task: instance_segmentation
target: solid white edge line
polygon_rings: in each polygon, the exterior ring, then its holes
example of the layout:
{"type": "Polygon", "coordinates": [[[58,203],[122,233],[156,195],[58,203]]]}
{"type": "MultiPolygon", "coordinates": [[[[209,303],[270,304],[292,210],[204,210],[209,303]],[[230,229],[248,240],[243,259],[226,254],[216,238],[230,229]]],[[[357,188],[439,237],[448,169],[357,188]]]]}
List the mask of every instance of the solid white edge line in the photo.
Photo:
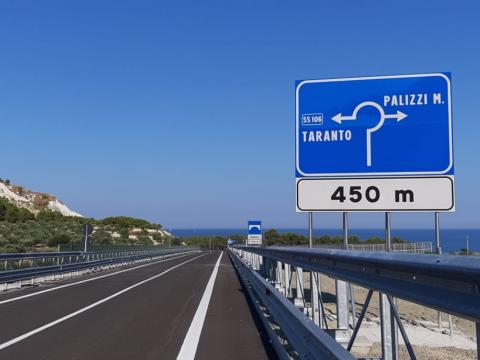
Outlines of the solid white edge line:
{"type": "Polygon", "coordinates": [[[206,315],[213,290],[221,259],[224,251],[222,251],[216,263],[206,287],[203,295],[188,331],[186,335],[179,353],[176,360],[194,360],[197,349],[201,334],[206,315]]]}
{"type": "Polygon", "coordinates": [[[207,255],[207,253],[201,255],[176,265],[158,274],[134,284],[109,296],[76,311],[44,325],[38,328],[21,335],[1,344],[0,345],[0,350],[4,349],[27,338],[32,336],[69,319],[89,310],[110,300],[116,297],[137,287],[155,279],[164,275],[173,270],[194,260],[207,255]]]}
{"type": "Polygon", "coordinates": [[[188,252],[179,256],[174,256],[164,259],[152,262],[134,267],[121,270],[99,276],[86,279],[79,281],[58,286],[35,292],[4,300],[0,301],[0,305],[11,302],[31,297],[42,294],[76,285],[87,283],[95,280],[104,278],[116,275],[134,270],[145,267],[160,263],[166,262],[172,260],[178,259],[192,254],[198,251],[191,251],[193,252],[188,252]]]}

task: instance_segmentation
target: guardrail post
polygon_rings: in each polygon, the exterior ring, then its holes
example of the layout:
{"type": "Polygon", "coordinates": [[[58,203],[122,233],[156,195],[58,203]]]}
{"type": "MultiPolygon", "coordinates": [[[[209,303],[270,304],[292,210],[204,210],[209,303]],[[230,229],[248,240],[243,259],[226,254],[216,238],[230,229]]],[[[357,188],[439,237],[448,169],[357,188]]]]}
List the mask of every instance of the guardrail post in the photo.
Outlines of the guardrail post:
{"type": "Polygon", "coordinates": [[[320,278],[320,274],[315,272],[311,272],[311,279],[310,277],[311,285],[311,302],[312,306],[313,318],[314,323],[321,327],[322,320],[323,314],[322,314],[319,300],[319,296],[321,296],[320,278]]]}
{"type": "Polygon", "coordinates": [[[286,263],[285,262],[284,267],[285,285],[285,296],[288,298],[292,298],[293,296],[293,294],[291,282],[291,273],[292,275],[291,269],[291,265],[286,263]]]}
{"type": "Polygon", "coordinates": [[[348,296],[350,304],[352,317],[352,323],[354,329],[356,325],[356,311],[355,298],[353,286],[351,283],[348,283],[348,296]]]}
{"type": "Polygon", "coordinates": [[[276,264],[276,273],[275,271],[276,279],[275,286],[277,289],[281,289],[282,287],[282,263],[279,261],[277,261],[276,264]]]}
{"type": "Polygon", "coordinates": [[[275,284],[277,280],[276,266],[276,262],[272,259],[270,259],[269,262],[270,266],[269,268],[271,284],[275,284]]]}
{"type": "Polygon", "coordinates": [[[379,294],[380,300],[380,310],[381,332],[382,352],[382,356],[384,360],[394,360],[398,359],[398,339],[396,335],[396,326],[394,317],[392,315],[391,306],[388,300],[387,295],[381,293],[379,294]]]}
{"type": "Polygon", "coordinates": [[[337,328],[335,334],[335,339],[339,342],[343,344],[347,343],[349,340],[349,315],[348,304],[347,287],[347,283],[343,281],[336,280],[336,301],[337,328]]]}
{"type": "Polygon", "coordinates": [[[255,270],[260,271],[261,269],[261,256],[257,254],[255,254],[255,270]]]}
{"type": "Polygon", "coordinates": [[[477,360],[480,360],[480,323],[477,322],[476,325],[476,332],[477,350],[477,360]]]}
{"type": "Polygon", "coordinates": [[[270,262],[269,258],[265,257],[263,257],[263,274],[267,281],[267,282],[270,281],[271,274],[270,273],[270,262]]]}
{"type": "Polygon", "coordinates": [[[303,273],[303,269],[299,267],[296,267],[296,296],[294,302],[295,306],[302,308],[305,306],[304,299],[304,288],[303,273]]]}
{"type": "Polygon", "coordinates": [[[280,262],[279,273],[280,286],[279,291],[285,296],[286,296],[287,282],[288,280],[285,275],[284,265],[286,264],[280,262]]]}

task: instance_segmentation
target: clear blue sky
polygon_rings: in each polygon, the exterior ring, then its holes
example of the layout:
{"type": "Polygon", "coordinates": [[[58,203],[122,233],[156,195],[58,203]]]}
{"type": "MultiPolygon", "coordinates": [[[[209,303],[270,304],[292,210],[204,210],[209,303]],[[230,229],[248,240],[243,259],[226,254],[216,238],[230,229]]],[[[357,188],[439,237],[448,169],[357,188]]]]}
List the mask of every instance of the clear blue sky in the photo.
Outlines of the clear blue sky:
{"type": "MultiPolygon", "coordinates": [[[[56,194],[71,207],[85,215],[97,217],[122,214],[146,218],[170,227],[243,227],[248,219],[262,219],[266,227],[305,227],[306,215],[294,213],[294,83],[295,79],[452,71],[457,191],[457,213],[441,216],[444,227],[479,227],[480,130],[479,99],[480,73],[479,1],[209,1],[98,1],[5,0],[0,3],[0,112],[2,151],[0,176],[33,189],[56,194]]],[[[393,225],[399,227],[428,227],[433,225],[431,214],[393,215],[393,225]]],[[[352,227],[382,227],[382,214],[352,215],[352,227]]],[[[340,214],[322,214],[315,217],[318,226],[333,228],[340,225],[340,214]]]]}

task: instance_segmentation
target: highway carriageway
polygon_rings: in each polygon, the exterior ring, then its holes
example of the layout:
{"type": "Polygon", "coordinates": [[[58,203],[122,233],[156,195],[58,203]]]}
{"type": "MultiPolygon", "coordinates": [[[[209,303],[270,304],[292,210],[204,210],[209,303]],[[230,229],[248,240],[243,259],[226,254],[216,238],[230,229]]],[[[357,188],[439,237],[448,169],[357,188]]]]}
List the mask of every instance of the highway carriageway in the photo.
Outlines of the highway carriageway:
{"type": "Polygon", "coordinates": [[[38,360],[99,359],[276,359],[274,354],[262,329],[252,312],[236,273],[226,252],[214,251],[179,255],[171,258],[135,265],[115,271],[107,271],[28,288],[0,293],[0,359],[34,359],[38,360]]]}

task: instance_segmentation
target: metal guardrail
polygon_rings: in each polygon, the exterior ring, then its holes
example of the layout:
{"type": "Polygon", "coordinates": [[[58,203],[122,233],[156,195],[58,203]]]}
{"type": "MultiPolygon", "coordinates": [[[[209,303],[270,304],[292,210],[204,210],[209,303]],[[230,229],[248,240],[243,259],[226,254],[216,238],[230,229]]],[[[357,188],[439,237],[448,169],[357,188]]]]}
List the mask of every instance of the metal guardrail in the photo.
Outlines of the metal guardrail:
{"type": "MultiPolygon", "coordinates": [[[[350,250],[355,251],[382,252],[386,251],[386,243],[374,244],[366,243],[368,244],[348,244],[345,249],[345,245],[341,244],[316,244],[313,246],[314,248],[335,249],[339,249],[350,250]]],[[[392,243],[390,251],[393,252],[420,253],[433,253],[433,246],[431,242],[413,242],[409,243],[392,243]]]]}
{"type": "Polygon", "coordinates": [[[82,271],[88,269],[93,269],[113,266],[122,264],[129,263],[194,251],[199,249],[195,247],[183,247],[181,248],[164,248],[156,250],[118,251],[88,253],[76,252],[34,253],[0,254],[0,262],[3,262],[5,268],[0,273],[0,284],[5,284],[27,280],[52,275],[82,271]]]}
{"type": "MultiPolygon", "coordinates": [[[[404,330],[394,304],[393,297],[399,298],[477,322],[477,344],[480,333],[480,258],[471,256],[432,255],[397,253],[363,252],[357,251],[291,247],[237,247],[232,249],[237,262],[251,265],[249,280],[253,288],[259,288],[261,283],[268,279],[276,286],[275,294],[288,295],[289,287],[283,274],[295,267],[297,274],[304,269],[314,274],[322,274],[369,289],[369,295],[352,334],[346,327],[349,338],[347,342],[350,351],[374,290],[385,296],[387,307],[391,309],[391,317],[394,317],[406,344],[411,358],[415,360],[415,355],[404,330]]],[[[295,324],[295,332],[305,330],[295,324]]],[[[284,306],[284,311],[292,311],[290,307],[284,306]]],[[[270,315],[276,319],[274,313],[280,313],[277,309],[270,315]]],[[[349,311],[347,305],[344,310],[349,311]]],[[[347,325],[349,315],[347,311],[347,325]]],[[[289,330],[287,338],[291,336],[289,330]]]]}
{"type": "Polygon", "coordinates": [[[278,355],[283,359],[299,358],[304,359],[353,359],[353,356],[349,353],[329,335],[318,327],[305,315],[301,312],[289,301],[260,275],[250,269],[248,265],[237,256],[229,252],[230,256],[237,271],[254,303],[266,330],[278,355]],[[289,348],[285,350],[284,343],[275,331],[276,325],[287,336],[289,343],[289,348]],[[260,304],[268,309],[268,316],[272,316],[275,322],[274,326],[267,322],[260,304]]]}
{"type": "MultiPolygon", "coordinates": [[[[167,248],[167,246],[163,245],[131,245],[127,244],[123,245],[115,244],[117,245],[97,245],[93,244],[88,247],[88,252],[95,252],[112,251],[125,250],[129,251],[134,250],[154,250],[160,247],[167,248]]],[[[68,243],[70,244],[61,244],[57,247],[59,252],[67,252],[84,251],[84,245],[76,243],[74,244],[68,243]]]]}

